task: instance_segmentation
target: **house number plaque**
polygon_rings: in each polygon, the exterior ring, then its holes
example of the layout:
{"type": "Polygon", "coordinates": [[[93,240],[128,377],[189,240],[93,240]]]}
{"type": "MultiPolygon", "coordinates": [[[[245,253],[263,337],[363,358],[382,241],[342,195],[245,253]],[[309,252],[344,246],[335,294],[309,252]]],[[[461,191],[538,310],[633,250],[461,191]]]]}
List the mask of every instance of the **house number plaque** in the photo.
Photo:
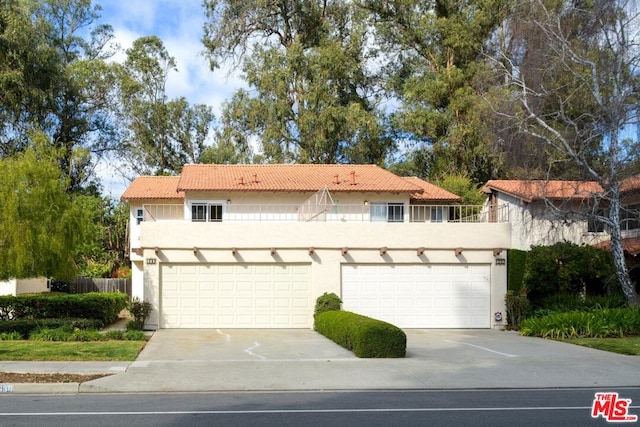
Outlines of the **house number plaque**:
{"type": "Polygon", "coordinates": [[[147,258],[146,260],[146,264],[149,265],[155,265],[156,263],[156,259],[154,258],[147,258]]]}

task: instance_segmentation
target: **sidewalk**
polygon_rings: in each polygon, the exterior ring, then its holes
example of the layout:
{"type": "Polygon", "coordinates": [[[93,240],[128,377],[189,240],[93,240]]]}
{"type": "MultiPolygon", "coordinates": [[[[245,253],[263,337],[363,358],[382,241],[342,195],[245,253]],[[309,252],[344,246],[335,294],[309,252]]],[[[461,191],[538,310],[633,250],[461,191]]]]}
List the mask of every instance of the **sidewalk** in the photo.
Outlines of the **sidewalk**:
{"type": "Polygon", "coordinates": [[[446,331],[408,330],[408,356],[403,359],[359,359],[312,331],[303,330],[273,331],[246,330],[242,331],[162,330],[157,332],[135,362],[0,362],[0,371],[21,372],[46,372],[103,373],[112,375],[80,384],[14,384],[12,393],[121,393],[314,390],[433,389],[547,388],[570,387],[608,388],[640,385],[640,377],[634,374],[640,369],[640,357],[620,355],[548,340],[522,337],[514,333],[495,331],[446,331]]]}

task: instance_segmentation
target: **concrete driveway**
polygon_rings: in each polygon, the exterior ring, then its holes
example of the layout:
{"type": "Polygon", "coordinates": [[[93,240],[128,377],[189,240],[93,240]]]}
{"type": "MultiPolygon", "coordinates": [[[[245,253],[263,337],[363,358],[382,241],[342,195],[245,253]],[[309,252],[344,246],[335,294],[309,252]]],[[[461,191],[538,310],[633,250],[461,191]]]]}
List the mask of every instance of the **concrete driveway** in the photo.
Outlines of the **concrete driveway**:
{"type": "Polygon", "coordinates": [[[156,332],[137,360],[123,373],[81,384],[80,392],[212,391],[269,390],[332,390],[504,388],[607,387],[640,386],[640,357],[619,355],[538,338],[521,337],[517,333],[489,330],[406,330],[408,341],[406,359],[360,359],[312,330],[161,330],[156,332]]]}

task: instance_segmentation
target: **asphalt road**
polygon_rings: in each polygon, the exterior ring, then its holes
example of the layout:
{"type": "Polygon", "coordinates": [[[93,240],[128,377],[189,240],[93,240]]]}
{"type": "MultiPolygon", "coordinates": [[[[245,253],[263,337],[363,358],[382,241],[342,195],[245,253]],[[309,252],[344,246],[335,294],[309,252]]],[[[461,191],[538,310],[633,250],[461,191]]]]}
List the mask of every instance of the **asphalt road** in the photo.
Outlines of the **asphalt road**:
{"type": "Polygon", "coordinates": [[[245,426],[249,425],[270,426],[453,426],[584,426],[609,424],[602,417],[594,419],[590,416],[595,392],[618,392],[620,398],[631,399],[630,414],[640,415],[640,388],[620,388],[616,389],[556,389],[404,391],[304,392],[237,393],[167,394],[107,394],[46,396],[42,395],[0,395],[0,426],[109,426],[124,425],[157,427],[172,426],[245,426]]]}

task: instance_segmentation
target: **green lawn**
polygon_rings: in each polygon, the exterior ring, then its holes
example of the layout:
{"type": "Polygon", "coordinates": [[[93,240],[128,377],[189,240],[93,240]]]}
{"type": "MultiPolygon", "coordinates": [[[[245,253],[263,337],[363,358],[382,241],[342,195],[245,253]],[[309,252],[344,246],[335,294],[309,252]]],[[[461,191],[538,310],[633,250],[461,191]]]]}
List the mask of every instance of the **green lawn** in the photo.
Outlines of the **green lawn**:
{"type": "Polygon", "coordinates": [[[48,341],[12,340],[0,342],[0,360],[13,361],[133,361],[145,345],[147,341],[122,341],[116,340],[88,342],[56,342],[48,341]]]}
{"type": "Polygon", "coordinates": [[[631,336],[633,337],[617,338],[580,338],[562,339],[561,341],[569,343],[593,348],[616,353],[628,355],[640,356],[640,336],[631,336]]]}

